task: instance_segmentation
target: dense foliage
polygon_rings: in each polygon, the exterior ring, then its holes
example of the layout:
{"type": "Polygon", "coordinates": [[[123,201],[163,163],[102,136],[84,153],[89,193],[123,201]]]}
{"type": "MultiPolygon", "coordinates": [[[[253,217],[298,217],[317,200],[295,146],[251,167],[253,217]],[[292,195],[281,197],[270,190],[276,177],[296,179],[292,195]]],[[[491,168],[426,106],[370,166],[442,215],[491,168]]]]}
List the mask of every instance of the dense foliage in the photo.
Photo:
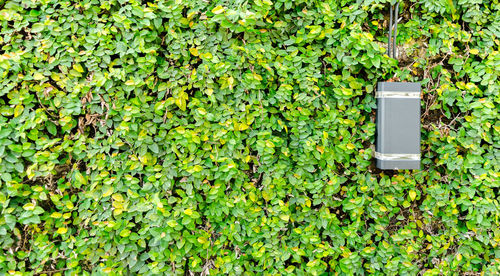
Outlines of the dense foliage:
{"type": "Polygon", "coordinates": [[[399,60],[385,56],[389,0],[325,1],[283,0],[174,0],[131,1],[0,0],[0,274],[78,274],[99,273],[126,274],[242,274],[320,274],[327,271],[342,274],[446,274],[471,273],[498,274],[500,269],[500,213],[499,209],[500,165],[499,79],[500,69],[500,5],[498,0],[415,0],[402,2],[398,30],[399,60]],[[423,88],[422,111],[422,171],[379,171],[373,165],[376,102],[373,93],[378,80],[420,81],[423,88]]]}

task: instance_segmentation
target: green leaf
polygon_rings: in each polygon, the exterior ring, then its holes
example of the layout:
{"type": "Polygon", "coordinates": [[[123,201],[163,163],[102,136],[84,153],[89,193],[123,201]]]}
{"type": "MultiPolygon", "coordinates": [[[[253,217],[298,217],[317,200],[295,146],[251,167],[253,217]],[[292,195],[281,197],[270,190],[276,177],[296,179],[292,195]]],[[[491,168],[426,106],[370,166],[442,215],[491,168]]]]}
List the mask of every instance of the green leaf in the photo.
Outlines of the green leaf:
{"type": "Polygon", "coordinates": [[[86,185],[87,183],[87,179],[77,170],[74,175],[76,180],[75,187],[79,188],[83,185],[86,185]]]}
{"type": "Polygon", "coordinates": [[[158,144],[152,144],[148,146],[152,152],[157,154],[158,152],[159,154],[159,149],[158,144]]]}
{"type": "Polygon", "coordinates": [[[124,229],[118,234],[122,237],[126,237],[130,236],[131,231],[128,229],[124,229]]]}
{"type": "Polygon", "coordinates": [[[56,125],[52,122],[51,121],[47,121],[45,122],[47,130],[50,134],[54,136],[57,135],[57,129],[56,125]]]}
{"type": "Polygon", "coordinates": [[[43,31],[44,29],[44,24],[42,23],[35,23],[31,28],[31,32],[37,33],[43,31]]]}

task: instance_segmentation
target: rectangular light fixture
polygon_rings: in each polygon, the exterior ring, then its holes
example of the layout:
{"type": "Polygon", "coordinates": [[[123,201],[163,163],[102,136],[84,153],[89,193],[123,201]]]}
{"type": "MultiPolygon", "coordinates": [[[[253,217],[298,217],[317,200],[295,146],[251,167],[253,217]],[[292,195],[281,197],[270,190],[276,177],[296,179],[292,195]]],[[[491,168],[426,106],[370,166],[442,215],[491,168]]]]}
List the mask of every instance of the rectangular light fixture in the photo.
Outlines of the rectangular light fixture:
{"type": "MultiPolygon", "coordinates": [[[[375,153],[376,165],[379,169],[389,170],[406,169],[420,169],[420,103],[421,87],[420,83],[400,82],[379,82],[376,90],[377,108],[376,129],[377,133],[376,138],[376,149],[375,153]]],[[[390,16],[387,53],[389,57],[397,58],[397,53],[396,42],[399,5],[397,1],[395,6],[390,5],[390,16]]]]}
{"type": "Polygon", "coordinates": [[[379,82],[376,93],[377,103],[377,113],[376,124],[377,130],[375,159],[376,157],[376,166],[381,169],[420,169],[420,101],[421,87],[420,83],[398,82],[379,82]]]}

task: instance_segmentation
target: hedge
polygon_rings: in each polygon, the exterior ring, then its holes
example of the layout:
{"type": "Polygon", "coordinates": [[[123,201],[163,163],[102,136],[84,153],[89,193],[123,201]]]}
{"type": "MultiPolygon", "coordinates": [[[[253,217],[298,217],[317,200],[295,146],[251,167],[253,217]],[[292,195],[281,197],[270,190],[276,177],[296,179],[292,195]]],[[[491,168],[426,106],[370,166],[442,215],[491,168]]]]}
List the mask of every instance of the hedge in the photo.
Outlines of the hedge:
{"type": "Polygon", "coordinates": [[[0,0],[0,273],[19,275],[159,274],[310,275],[324,274],[421,275],[491,275],[500,273],[500,114],[500,40],[500,5],[498,0],[407,0],[400,3],[399,59],[386,56],[389,0],[326,1],[284,0],[169,0],[133,1],[0,0]],[[373,89],[379,81],[417,81],[422,83],[422,170],[380,171],[373,166],[376,102],[373,89]]]}

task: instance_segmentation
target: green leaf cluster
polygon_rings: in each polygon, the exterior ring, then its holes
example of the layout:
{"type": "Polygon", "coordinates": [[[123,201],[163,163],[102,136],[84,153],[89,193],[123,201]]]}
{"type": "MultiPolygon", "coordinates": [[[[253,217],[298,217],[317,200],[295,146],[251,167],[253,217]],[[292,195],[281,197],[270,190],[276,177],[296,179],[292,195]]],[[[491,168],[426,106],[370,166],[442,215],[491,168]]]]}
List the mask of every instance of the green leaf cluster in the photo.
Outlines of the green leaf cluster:
{"type": "Polygon", "coordinates": [[[1,0],[0,13],[0,274],[27,275],[71,275],[108,274],[181,275],[188,274],[275,275],[361,274],[384,275],[498,274],[500,269],[500,122],[500,53],[499,0],[414,0],[401,2],[401,22],[398,27],[399,59],[390,59],[385,53],[389,0],[342,0],[336,1],[272,0],[227,1],[173,0],[130,1],[120,0],[1,0]],[[383,172],[373,166],[376,102],[373,89],[379,81],[420,81],[423,89],[422,110],[422,170],[383,172]]]}

